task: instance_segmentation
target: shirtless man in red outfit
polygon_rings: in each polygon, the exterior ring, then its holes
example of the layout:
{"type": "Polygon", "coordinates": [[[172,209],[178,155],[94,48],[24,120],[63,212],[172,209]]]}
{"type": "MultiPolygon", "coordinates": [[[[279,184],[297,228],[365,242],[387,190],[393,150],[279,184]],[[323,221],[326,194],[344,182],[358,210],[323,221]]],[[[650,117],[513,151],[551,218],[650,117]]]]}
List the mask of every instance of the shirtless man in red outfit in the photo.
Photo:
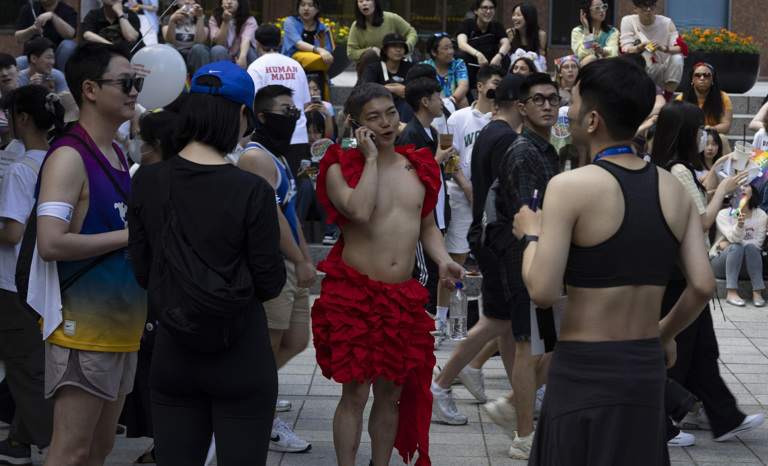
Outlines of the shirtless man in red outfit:
{"type": "Polygon", "coordinates": [[[407,463],[418,449],[418,464],[429,464],[428,437],[432,400],[430,389],[431,371],[434,363],[432,330],[435,322],[422,310],[429,293],[416,281],[411,279],[417,241],[421,239],[425,252],[438,264],[441,283],[449,289],[464,276],[463,268],[451,260],[432,216],[440,185],[439,168],[429,150],[414,151],[412,146],[394,146],[399,117],[389,91],[377,84],[367,83],[355,88],[346,103],[349,125],[356,127],[357,148],[343,152],[333,145],[320,162],[317,191],[331,221],[340,225],[342,235],[325,261],[317,269],[326,273],[321,292],[312,309],[313,335],[319,363],[325,376],[343,384],[343,392],[333,421],[334,441],[339,466],[354,464],[362,429],[362,416],[372,385],[374,397],[368,429],[372,440],[372,464],[388,465],[394,444],[407,463]]]}

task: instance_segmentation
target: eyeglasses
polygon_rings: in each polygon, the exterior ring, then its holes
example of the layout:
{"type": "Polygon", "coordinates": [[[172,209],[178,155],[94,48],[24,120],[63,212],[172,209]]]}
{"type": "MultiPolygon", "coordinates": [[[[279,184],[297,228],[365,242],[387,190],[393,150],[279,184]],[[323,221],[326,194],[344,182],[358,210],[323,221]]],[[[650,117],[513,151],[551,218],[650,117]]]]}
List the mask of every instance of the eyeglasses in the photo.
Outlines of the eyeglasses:
{"type": "Polygon", "coordinates": [[[657,5],[656,2],[652,2],[654,3],[648,3],[637,7],[640,9],[648,11],[651,11],[655,9],[657,5]]]}
{"type": "Polygon", "coordinates": [[[288,106],[290,107],[285,107],[281,110],[273,111],[269,111],[269,113],[280,114],[290,118],[296,119],[300,118],[301,112],[297,107],[293,106],[288,106]]]}
{"type": "Polygon", "coordinates": [[[544,106],[545,101],[549,102],[551,106],[558,106],[561,101],[560,95],[556,94],[552,94],[545,96],[542,94],[538,93],[534,95],[520,101],[521,103],[525,103],[530,100],[532,101],[535,106],[544,106]]]}
{"type": "Polygon", "coordinates": [[[495,11],[495,7],[493,6],[483,6],[478,9],[484,12],[490,12],[495,11]]]}
{"type": "Polygon", "coordinates": [[[692,75],[696,78],[700,78],[709,79],[712,77],[712,74],[708,72],[705,72],[701,73],[697,72],[692,75]]]}
{"type": "Polygon", "coordinates": [[[145,77],[135,77],[131,78],[102,79],[92,80],[99,85],[100,89],[102,84],[107,83],[117,83],[121,84],[122,90],[124,94],[130,94],[132,88],[135,88],[137,92],[141,92],[144,82],[145,77]]]}
{"type": "Polygon", "coordinates": [[[597,12],[601,11],[605,11],[609,8],[608,4],[602,4],[602,5],[590,7],[590,10],[597,12]]]}

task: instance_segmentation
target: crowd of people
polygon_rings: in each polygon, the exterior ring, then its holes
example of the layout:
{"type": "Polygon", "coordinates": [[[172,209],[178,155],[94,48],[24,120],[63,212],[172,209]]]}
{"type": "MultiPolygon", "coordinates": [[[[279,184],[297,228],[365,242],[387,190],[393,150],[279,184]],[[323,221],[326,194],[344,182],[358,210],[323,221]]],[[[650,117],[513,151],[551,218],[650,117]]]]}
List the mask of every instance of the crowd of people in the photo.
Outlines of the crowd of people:
{"type": "MultiPolygon", "coordinates": [[[[510,438],[509,456],[538,465],[589,464],[669,464],[668,447],[693,446],[696,437],[681,428],[710,430],[719,442],[761,426],[764,415],[743,413],[719,373],[717,344],[708,300],[714,295],[714,277],[725,280],[729,304],[745,307],[738,280],[750,280],[752,306],[765,307],[763,251],[768,227],[768,183],[752,185],[748,170],[736,170],[728,137],[734,112],[713,65],[698,62],[683,76],[687,48],[671,19],[656,13],[654,0],[632,0],[635,12],[611,27],[603,0],[582,0],[572,33],[572,53],[552,61],[554,76],[547,74],[547,37],[530,2],[515,5],[507,30],[496,15],[497,0],[474,0],[455,37],[443,31],[426,37],[424,61],[412,61],[419,37],[414,27],[375,0],[357,0],[347,56],[356,63],[357,82],[346,102],[333,102],[328,71],[335,60],[331,32],[320,20],[320,0],[299,0],[282,27],[257,23],[244,0],[222,0],[208,19],[196,0],[179,0],[168,15],[159,14],[157,0],[107,0],[83,17],[81,43],[77,45],[77,12],[59,0],[36,0],[21,7],[15,38],[24,48],[23,58],[0,52],[0,150],[0,358],[6,365],[4,389],[16,405],[8,438],[0,443],[0,462],[31,465],[31,447],[48,448],[45,465],[103,464],[112,449],[118,422],[127,426],[127,436],[155,439],[135,464],[204,464],[214,450],[219,464],[266,464],[267,452],[308,453],[312,446],[279,417],[293,405],[278,396],[278,370],[307,347],[311,335],[322,374],[343,385],[333,421],[333,441],[339,465],[355,465],[367,399],[374,394],[368,426],[373,465],[388,464],[395,447],[406,463],[429,464],[429,423],[468,424],[468,418],[457,409],[451,386],[457,378],[510,438]],[[170,104],[150,112],[136,103],[146,81],[131,68],[131,53],[159,41],[175,48],[185,60],[190,86],[170,104]],[[482,314],[442,367],[435,365],[434,351],[447,338],[450,294],[472,263],[482,275],[482,314]],[[545,313],[565,297],[565,310],[554,352],[533,354],[531,310],[545,313]],[[512,390],[494,401],[485,396],[483,363],[499,352],[512,390]],[[326,258],[316,265],[309,248],[315,220],[322,221],[322,243],[332,247],[326,258]],[[664,409],[677,402],[668,386],[675,381],[692,401],[679,416],[664,409]],[[321,294],[311,305],[310,290],[322,274],[321,294]],[[672,99],[683,77],[684,91],[672,99]]],[[[754,149],[768,149],[768,102],[752,121],[754,149]]]]}

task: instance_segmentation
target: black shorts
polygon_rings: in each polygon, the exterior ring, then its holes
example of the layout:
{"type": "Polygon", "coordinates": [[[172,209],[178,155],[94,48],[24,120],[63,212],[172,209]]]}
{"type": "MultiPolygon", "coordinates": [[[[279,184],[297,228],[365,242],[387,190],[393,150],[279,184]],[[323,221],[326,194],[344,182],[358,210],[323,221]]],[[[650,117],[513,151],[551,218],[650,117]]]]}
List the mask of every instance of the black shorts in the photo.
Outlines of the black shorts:
{"type": "Polygon", "coordinates": [[[509,299],[505,299],[504,287],[501,278],[501,263],[488,249],[479,249],[472,252],[476,259],[483,278],[481,290],[483,301],[483,315],[490,318],[511,321],[513,333],[517,341],[529,340],[531,332],[530,307],[530,300],[526,289],[509,299]]]}
{"type": "Polygon", "coordinates": [[[659,338],[627,341],[590,342],[560,341],[556,345],[549,368],[547,387],[528,465],[585,466],[649,466],[670,464],[664,426],[664,394],[665,380],[664,357],[659,338]]]}

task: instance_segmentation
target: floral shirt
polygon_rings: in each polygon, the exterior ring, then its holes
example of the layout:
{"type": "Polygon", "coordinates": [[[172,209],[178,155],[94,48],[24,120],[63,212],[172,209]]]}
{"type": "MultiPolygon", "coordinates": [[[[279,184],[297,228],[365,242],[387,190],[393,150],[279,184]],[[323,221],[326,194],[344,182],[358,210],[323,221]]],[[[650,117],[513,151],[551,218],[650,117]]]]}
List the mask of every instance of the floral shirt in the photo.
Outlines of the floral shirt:
{"type": "MultiPolygon", "coordinates": [[[[468,82],[468,76],[465,62],[461,59],[454,58],[447,67],[447,72],[445,77],[441,76],[436,71],[436,76],[442,88],[442,95],[447,98],[453,94],[460,81],[464,80],[468,82]]],[[[436,68],[433,58],[423,62],[424,63],[436,68]]]]}

